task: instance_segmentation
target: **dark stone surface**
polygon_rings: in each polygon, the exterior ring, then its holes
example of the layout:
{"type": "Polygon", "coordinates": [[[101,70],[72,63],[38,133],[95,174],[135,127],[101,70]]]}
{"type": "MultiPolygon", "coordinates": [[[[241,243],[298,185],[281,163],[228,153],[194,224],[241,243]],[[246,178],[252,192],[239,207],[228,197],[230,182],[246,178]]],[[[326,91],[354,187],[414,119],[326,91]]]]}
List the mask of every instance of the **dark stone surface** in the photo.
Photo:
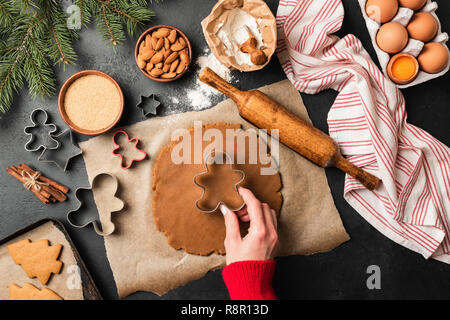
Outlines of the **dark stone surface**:
{"type": "MultiPolygon", "coordinates": [[[[374,229],[351,208],[342,197],[344,174],[334,169],[326,169],[327,175],[334,199],[345,226],[352,239],[331,252],[307,256],[294,256],[279,258],[274,283],[275,289],[281,299],[335,299],[450,298],[449,265],[433,260],[427,261],[421,256],[392,242],[374,229]],[[373,264],[381,267],[381,290],[368,290],[366,286],[366,268],[373,264]]],[[[44,100],[38,98],[33,100],[24,92],[16,99],[12,110],[0,122],[0,239],[37,220],[48,216],[56,218],[65,224],[104,298],[114,300],[117,296],[114,280],[105,253],[103,241],[91,228],[75,229],[69,226],[65,219],[66,212],[75,207],[74,196],[70,193],[70,200],[62,204],[44,206],[3,170],[9,165],[25,162],[41,170],[44,174],[71,187],[84,186],[88,183],[82,157],[77,157],[69,166],[69,171],[64,173],[51,164],[37,162],[38,153],[27,153],[23,147],[27,139],[22,130],[29,122],[29,114],[34,108],[42,107],[48,110],[52,119],[61,129],[65,127],[58,114],[56,98],[44,100]]],[[[79,56],[78,67],[68,67],[65,71],[57,68],[59,86],[74,72],[84,69],[98,69],[108,73],[118,81],[123,90],[126,100],[125,116],[120,124],[128,124],[141,120],[142,115],[135,107],[140,95],[155,93],[162,102],[159,114],[190,111],[190,105],[172,104],[167,96],[181,92],[180,89],[196,80],[192,71],[174,83],[160,84],[145,78],[136,67],[133,56],[135,39],[128,40],[125,45],[114,50],[101,40],[93,26],[80,33],[81,40],[76,43],[76,50],[79,56]]],[[[449,82],[450,73],[441,78],[404,90],[410,122],[425,129],[446,144],[450,145],[448,102],[450,98],[449,82]]],[[[208,14],[215,1],[167,0],[160,4],[152,6],[156,12],[156,18],[152,23],[172,24],[182,29],[191,40],[195,56],[206,46],[199,21],[208,14]]],[[[135,293],[128,298],[136,299],[227,299],[228,295],[219,271],[210,272],[203,278],[192,282],[161,297],[150,293],[135,293]]],[[[344,0],[346,15],[343,28],[338,35],[352,33],[359,37],[372,57],[376,59],[367,31],[356,0],[344,0]]],[[[337,94],[332,91],[326,91],[316,95],[301,94],[315,126],[327,132],[326,115],[337,94]]],[[[265,70],[244,74],[234,73],[242,89],[251,89],[286,78],[275,56],[265,70]]],[[[444,30],[450,31],[450,3],[440,0],[438,12],[444,30]]],[[[267,1],[275,14],[278,1],[267,1]]],[[[77,135],[78,141],[86,138],[77,135]]]]}

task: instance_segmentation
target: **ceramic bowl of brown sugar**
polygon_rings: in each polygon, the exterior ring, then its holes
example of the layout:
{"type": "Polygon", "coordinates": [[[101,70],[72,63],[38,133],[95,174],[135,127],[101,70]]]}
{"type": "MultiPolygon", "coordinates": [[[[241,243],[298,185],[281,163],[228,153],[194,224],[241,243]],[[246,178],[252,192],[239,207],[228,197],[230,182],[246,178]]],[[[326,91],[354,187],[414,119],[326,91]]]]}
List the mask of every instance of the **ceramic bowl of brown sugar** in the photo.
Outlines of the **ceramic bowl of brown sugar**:
{"type": "Polygon", "coordinates": [[[108,131],[116,125],[120,119],[122,115],[124,107],[124,99],[122,91],[119,85],[112,77],[105,73],[97,70],[83,70],[72,75],[63,85],[59,93],[58,100],[58,106],[61,117],[71,129],[85,135],[97,135],[108,131]]]}

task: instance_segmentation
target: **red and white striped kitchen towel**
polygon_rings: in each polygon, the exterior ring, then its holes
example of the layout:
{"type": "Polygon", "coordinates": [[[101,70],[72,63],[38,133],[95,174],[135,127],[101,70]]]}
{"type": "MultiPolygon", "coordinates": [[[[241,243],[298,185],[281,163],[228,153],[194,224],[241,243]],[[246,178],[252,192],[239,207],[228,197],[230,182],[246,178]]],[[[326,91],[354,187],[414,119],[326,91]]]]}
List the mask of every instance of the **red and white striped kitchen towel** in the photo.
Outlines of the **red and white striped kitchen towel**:
{"type": "Polygon", "coordinates": [[[379,231],[392,240],[412,250],[420,253],[426,258],[432,257],[450,264],[450,149],[425,131],[406,122],[405,100],[398,88],[382,74],[356,37],[350,33],[341,39],[332,34],[340,29],[344,16],[344,9],[340,0],[280,0],[277,15],[278,41],[277,55],[287,76],[297,89],[304,93],[314,94],[329,88],[340,91],[328,115],[329,133],[339,145],[342,153],[346,155],[348,160],[381,178],[383,182],[379,188],[373,192],[366,189],[356,180],[346,175],[344,196],[348,203],[379,231]]]}

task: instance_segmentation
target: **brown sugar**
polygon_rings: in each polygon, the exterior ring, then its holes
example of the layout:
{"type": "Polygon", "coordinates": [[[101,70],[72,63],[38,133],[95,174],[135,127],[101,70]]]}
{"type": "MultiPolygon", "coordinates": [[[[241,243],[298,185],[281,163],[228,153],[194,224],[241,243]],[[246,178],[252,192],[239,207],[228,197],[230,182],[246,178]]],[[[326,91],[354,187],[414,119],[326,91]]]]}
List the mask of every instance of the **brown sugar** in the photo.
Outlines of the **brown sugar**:
{"type": "Polygon", "coordinates": [[[64,108],[67,115],[71,122],[80,128],[87,130],[100,130],[108,127],[116,120],[121,108],[121,98],[118,90],[113,82],[106,78],[98,75],[86,75],[75,80],[68,88],[64,99],[64,108]]]}

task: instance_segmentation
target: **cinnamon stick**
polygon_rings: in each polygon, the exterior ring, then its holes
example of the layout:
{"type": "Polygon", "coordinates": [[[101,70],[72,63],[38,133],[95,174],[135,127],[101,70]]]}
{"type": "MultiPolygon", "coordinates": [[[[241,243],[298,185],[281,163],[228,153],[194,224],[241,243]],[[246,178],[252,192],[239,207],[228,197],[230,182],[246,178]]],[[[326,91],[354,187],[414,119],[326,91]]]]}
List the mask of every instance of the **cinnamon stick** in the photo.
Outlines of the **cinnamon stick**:
{"type": "MultiPolygon", "coordinates": [[[[17,169],[13,167],[6,169],[7,173],[8,173],[15,178],[23,183],[24,182],[22,176],[19,174],[17,169]]],[[[49,203],[49,199],[44,197],[42,194],[33,189],[29,190],[43,203],[45,204],[49,203]]]]}
{"type": "MultiPolygon", "coordinates": [[[[59,190],[54,188],[50,185],[49,186],[43,185],[41,185],[41,190],[48,193],[56,199],[56,200],[60,202],[64,202],[67,198],[67,197],[64,193],[59,190]]],[[[24,171],[28,173],[31,176],[35,174],[35,170],[34,172],[29,166],[22,164],[18,166],[19,170],[23,170],[19,173],[22,173],[24,171]]],[[[38,180],[40,180],[39,177],[38,180]]]]}
{"type": "MultiPolygon", "coordinates": [[[[62,185],[59,183],[43,176],[41,175],[38,179],[39,181],[47,183],[51,186],[60,191],[64,193],[66,193],[70,190],[66,186],[62,185]]],[[[22,164],[18,166],[21,167],[29,171],[33,174],[35,173],[35,171],[25,164],[22,164]]]]}
{"type": "MultiPolygon", "coordinates": [[[[20,169],[13,166],[9,168],[15,173],[15,176],[20,182],[25,183],[25,181],[22,175],[22,173],[20,169]]],[[[46,191],[41,188],[42,189],[38,191],[34,189],[32,189],[38,192],[45,198],[50,200],[51,196],[51,194],[47,191],[46,191]]]]}

